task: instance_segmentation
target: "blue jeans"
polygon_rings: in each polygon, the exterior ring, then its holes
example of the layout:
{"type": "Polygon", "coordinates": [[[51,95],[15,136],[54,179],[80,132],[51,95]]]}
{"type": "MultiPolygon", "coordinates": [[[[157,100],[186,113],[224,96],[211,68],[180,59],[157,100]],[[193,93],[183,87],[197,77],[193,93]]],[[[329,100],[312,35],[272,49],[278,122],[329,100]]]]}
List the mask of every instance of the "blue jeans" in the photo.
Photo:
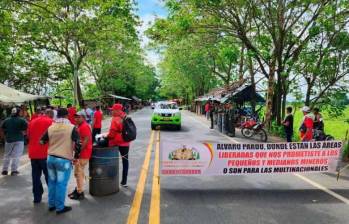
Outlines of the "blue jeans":
{"type": "Polygon", "coordinates": [[[42,173],[43,173],[45,177],[46,183],[48,183],[48,177],[47,164],[47,160],[45,159],[33,159],[31,160],[32,172],[32,178],[33,188],[34,202],[41,202],[42,196],[42,195],[44,191],[41,180],[42,173]]]}
{"type": "Polygon", "coordinates": [[[65,200],[67,189],[68,181],[69,181],[72,168],[72,163],[70,160],[52,156],[48,156],[47,164],[48,172],[48,204],[50,208],[56,207],[56,211],[61,211],[65,206],[65,200]]]}

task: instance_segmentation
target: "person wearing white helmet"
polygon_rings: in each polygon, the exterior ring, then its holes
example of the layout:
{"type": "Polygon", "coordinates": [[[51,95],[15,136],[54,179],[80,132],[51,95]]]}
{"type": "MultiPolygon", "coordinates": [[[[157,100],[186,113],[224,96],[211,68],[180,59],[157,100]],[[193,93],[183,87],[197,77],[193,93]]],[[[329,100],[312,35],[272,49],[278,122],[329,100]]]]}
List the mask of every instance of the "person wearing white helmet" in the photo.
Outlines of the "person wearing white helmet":
{"type": "Polygon", "coordinates": [[[300,133],[300,137],[302,142],[307,142],[312,140],[313,138],[313,132],[314,120],[314,116],[311,112],[311,109],[307,106],[305,106],[301,109],[304,115],[302,123],[300,129],[299,128],[300,133]]]}

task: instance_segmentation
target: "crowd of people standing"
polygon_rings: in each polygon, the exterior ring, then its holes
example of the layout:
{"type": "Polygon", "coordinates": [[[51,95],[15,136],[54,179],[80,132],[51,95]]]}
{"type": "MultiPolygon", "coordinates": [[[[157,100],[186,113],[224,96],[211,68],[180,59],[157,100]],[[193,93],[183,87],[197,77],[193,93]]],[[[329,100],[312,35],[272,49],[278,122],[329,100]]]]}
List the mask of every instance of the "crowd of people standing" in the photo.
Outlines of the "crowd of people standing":
{"type": "MultiPolygon", "coordinates": [[[[91,157],[93,145],[96,135],[101,133],[102,126],[103,114],[100,107],[96,106],[93,110],[84,105],[79,111],[69,103],[66,108],[43,107],[36,110],[34,114],[30,117],[27,111],[16,107],[12,109],[10,117],[4,120],[1,125],[1,130],[5,137],[5,147],[4,160],[2,170],[2,175],[10,175],[14,176],[19,174],[18,170],[20,159],[24,150],[24,142],[28,140],[28,155],[31,161],[33,191],[34,203],[41,203],[44,189],[40,176],[44,175],[48,188],[48,201],[49,211],[55,211],[58,215],[69,211],[73,208],[65,205],[65,199],[71,172],[74,166],[74,175],[76,179],[76,188],[68,195],[70,199],[79,200],[84,199],[85,173],[85,169],[91,157]],[[11,163],[11,173],[9,173],[9,167],[11,163]]],[[[109,141],[109,147],[118,146],[122,157],[123,169],[121,185],[127,188],[128,162],[128,155],[130,142],[124,141],[121,133],[123,128],[123,120],[126,116],[123,105],[116,103],[109,109],[113,112],[109,132],[104,135],[109,141]]]]}

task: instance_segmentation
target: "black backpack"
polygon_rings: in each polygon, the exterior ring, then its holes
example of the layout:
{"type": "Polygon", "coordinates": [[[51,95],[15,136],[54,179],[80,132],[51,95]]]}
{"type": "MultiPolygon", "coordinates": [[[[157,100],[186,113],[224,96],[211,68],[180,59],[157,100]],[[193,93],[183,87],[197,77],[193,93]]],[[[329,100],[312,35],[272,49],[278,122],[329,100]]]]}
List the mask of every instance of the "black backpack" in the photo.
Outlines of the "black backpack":
{"type": "Polygon", "coordinates": [[[124,141],[128,142],[132,141],[136,139],[137,131],[137,129],[133,121],[130,117],[125,117],[123,120],[123,125],[122,136],[124,141]]]}

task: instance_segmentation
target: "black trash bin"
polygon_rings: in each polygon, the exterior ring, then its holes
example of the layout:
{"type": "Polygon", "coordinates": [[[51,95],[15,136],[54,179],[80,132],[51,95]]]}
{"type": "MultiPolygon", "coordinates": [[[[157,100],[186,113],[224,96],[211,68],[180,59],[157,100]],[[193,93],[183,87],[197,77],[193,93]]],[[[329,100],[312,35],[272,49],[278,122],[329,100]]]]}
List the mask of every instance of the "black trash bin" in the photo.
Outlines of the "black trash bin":
{"type": "Polygon", "coordinates": [[[89,164],[89,169],[90,177],[89,186],[90,194],[94,196],[104,196],[116,193],[119,191],[119,152],[118,147],[102,147],[94,146],[93,149],[91,158],[89,164]]]}

